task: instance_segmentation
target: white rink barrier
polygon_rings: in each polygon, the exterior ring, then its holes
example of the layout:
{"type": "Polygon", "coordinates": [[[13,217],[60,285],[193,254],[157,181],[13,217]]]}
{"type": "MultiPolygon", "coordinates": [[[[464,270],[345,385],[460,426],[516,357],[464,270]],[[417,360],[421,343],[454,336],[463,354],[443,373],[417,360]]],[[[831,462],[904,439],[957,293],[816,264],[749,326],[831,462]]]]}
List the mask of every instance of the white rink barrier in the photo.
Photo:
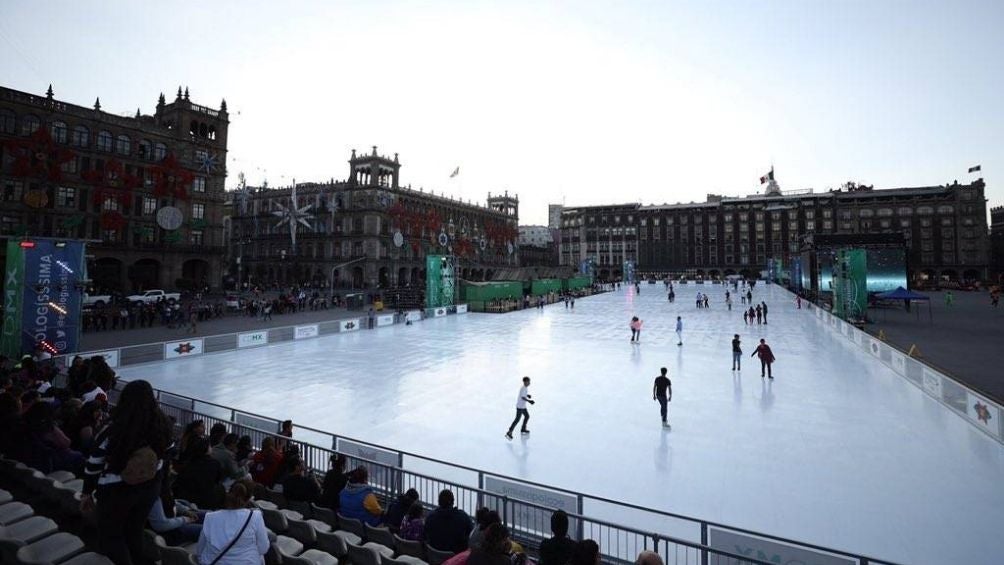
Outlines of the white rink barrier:
{"type": "Polygon", "coordinates": [[[842,335],[850,342],[859,346],[879,361],[966,420],[975,427],[1004,445],[1004,407],[923,362],[882,341],[814,304],[809,303],[817,318],[821,323],[835,334],[842,335]]]}

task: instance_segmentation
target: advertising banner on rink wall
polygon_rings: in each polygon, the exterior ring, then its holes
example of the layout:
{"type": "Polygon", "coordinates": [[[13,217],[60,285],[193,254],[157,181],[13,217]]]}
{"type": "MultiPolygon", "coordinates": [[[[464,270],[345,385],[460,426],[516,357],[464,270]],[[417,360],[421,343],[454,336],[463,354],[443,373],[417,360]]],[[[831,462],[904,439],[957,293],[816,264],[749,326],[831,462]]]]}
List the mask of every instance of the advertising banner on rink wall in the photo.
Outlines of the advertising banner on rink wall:
{"type": "Polygon", "coordinates": [[[262,331],[247,332],[238,334],[237,344],[238,348],[243,348],[259,346],[268,344],[268,330],[260,330],[262,331]]]}
{"type": "Polygon", "coordinates": [[[199,355],[203,353],[203,339],[193,339],[187,340],[164,343],[164,359],[174,359],[182,357],[189,357],[199,355]]]}
{"type": "MultiPolygon", "coordinates": [[[[752,536],[713,527],[709,527],[709,546],[714,549],[727,552],[749,558],[772,563],[826,565],[857,565],[857,560],[752,536]]],[[[715,557],[715,564],[740,565],[741,561],[724,557],[715,557]]]]}
{"type": "Polygon", "coordinates": [[[5,310],[1,346],[4,354],[13,357],[32,352],[40,342],[52,355],[72,353],[78,349],[82,294],[82,281],[86,279],[84,259],[84,242],[46,239],[8,241],[4,290],[5,296],[5,310]]]}
{"type": "Polygon", "coordinates": [[[312,325],[296,326],[294,332],[294,339],[306,339],[316,337],[319,335],[319,325],[315,324],[312,325]]]}
{"type": "MultiPolygon", "coordinates": [[[[571,514],[580,514],[577,497],[571,494],[529,485],[497,477],[486,475],[484,479],[484,490],[499,495],[543,506],[549,509],[547,513],[547,520],[543,519],[538,508],[522,505],[510,506],[511,513],[508,518],[510,524],[520,529],[533,530],[539,530],[542,524],[546,524],[549,519],[551,509],[560,509],[571,514]]],[[[487,500],[485,506],[503,513],[502,500],[487,500]]],[[[569,532],[575,532],[578,526],[575,519],[569,519],[569,532]]],[[[503,520],[507,519],[504,515],[503,520]]]]}

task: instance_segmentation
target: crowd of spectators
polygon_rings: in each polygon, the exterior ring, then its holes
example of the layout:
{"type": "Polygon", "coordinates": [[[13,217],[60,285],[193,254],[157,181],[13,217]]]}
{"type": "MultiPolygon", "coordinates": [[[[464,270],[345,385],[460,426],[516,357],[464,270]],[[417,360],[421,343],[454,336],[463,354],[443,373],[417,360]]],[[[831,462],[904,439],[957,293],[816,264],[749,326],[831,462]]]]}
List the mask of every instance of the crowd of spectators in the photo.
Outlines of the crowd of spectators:
{"type": "MultiPolygon", "coordinates": [[[[268,489],[282,492],[287,501],[315,504],[372,526],[384,526],[405,540],[422,541],[430,547],[456,554],[447,564],[529,563],[524,548],[512,539],[498,512],[485,507],[478,509],[473,520],[457,503],[450,489],[442,490],[431,512],[413,488],[384,503],[370,483],[367,466],[349,469],[346,455],[332,454],[328,471],[320,479],[303,461],[296,442],[285,439],[292,436],[292,421],[284,421],[278,434],[264,438],[256,452],[249,436],[239,436],[220,422],[208,428],[203,420],[192,421],[177,435],[174,423],[160,410],[149,382],[136,380],[123,387],[115,407],[110,406],[107,392],[115,388],[116,374],[101,357],[75,358],[67,371],[64,388],[52,385],[57,371],[52,363],[27,357],[15,364],[0,356],[0,454],[23,462],[44,473],[67,470],[84,479],[81,510],[97,518],[99,549],[116,563],[141,563],[143,527],[148,527],[164,537],[168,544],[196,543],[200,562],[209,563],[229,540],[225,534],[246,523],[251,534],[241,550],[260,557],[269,547],[260,513],[248,511],[250,499],[268,489]]],[[[574,565],[599,563],[599,548],[593,540],[574,541],[568,536],[569,518],[559,510],[550,518],[553,535],[539,546],[540,565],[574,565]]]]}

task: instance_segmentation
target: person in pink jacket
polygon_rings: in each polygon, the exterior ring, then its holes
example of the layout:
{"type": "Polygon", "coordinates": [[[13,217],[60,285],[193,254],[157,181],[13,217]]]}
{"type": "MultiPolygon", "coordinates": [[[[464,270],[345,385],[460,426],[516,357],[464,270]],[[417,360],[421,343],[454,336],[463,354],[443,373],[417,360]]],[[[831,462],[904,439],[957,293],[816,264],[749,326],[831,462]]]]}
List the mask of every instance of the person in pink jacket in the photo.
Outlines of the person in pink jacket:
{"type": "Polygon", "coordinates": [[[642,326],[642,321],[636,316],[631,318],[632,319],[629,325],[631,330],[631,342],[640,342],[640,334],[642,326]]]}
{"type": "Polygon", "coordinates": [[[770,379],[774,379],[771,375],[771,366],[775,359],[770,347],[766,344],[765,339],[761,338],[757,347],[751,356],[758,356],[761,363],[761,378],[765,377],[764,372],[766,369],[766,376],[770,379]]]}

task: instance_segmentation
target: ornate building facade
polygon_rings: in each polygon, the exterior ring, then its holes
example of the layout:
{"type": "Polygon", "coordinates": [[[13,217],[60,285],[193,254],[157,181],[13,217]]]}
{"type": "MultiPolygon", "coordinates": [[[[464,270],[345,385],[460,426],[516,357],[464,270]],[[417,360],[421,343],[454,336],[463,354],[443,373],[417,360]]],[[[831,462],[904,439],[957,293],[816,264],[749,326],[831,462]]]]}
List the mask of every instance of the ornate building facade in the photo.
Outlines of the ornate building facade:
{"type": "Polygon", "coordinates": [[[40,96],[0,87],[0,235],[9,238],[51,237],[88,239],[88,274],[94,286],[104,290],[129,292],[144,289],[219,284],[225,244],[222,223],[228,120],[225,100],[218,111],[190,101],[188,90],[179,88],[175,99],[169,104],[161,93],[154,114],[124,117],[102,111],[99,99],[91,109],[56,100],[51,85],[46,95],[40,96]]]}
{"type": "Polygon", "coordinates": [[[639,274],[658,276],[671,273],[688,273],[696,276],[719,277],[731,274],[758,275],[772,257],[789,265],[789,258],[799,253],[807,234],[846,234],[891,233],[903,234],[908,251],[909,275],[914,281],[935,278],[976,280],[987,277],[989,257],[984,184],[982,179],[969,184],[875,190],[871,187],[849,185],[843,189],[817,193],[808,190],[781,192],[773,180],[766,194],[734,199],[710,194],[704,203],[651,205],[632,204],[564,208],[561,221],[560,264],[573,266],[592,259],[598,278],[619,278],[625,261],[633,261],[639,274]]]}
{"type": "Polygon", "coordinates": [[[517,242],[518,198],[507,194],[488,196],[486,207],[400,185],[400,163],[396,153],[392,159],[378,154],[375,146],[371,154],[357,155],[354,149],[349,162],[349,180],[323,183],[302,183],[292,187],[243,187],[234,193],[230,221],[233,264],[231,275],[243,285],[303,284],[341,288],[365,288],[422,287],[425,283],[425,255],[454,255],[458,259],[460,276],[471,281],[488,279],[500,268],[518,266],[517,242]]]}

